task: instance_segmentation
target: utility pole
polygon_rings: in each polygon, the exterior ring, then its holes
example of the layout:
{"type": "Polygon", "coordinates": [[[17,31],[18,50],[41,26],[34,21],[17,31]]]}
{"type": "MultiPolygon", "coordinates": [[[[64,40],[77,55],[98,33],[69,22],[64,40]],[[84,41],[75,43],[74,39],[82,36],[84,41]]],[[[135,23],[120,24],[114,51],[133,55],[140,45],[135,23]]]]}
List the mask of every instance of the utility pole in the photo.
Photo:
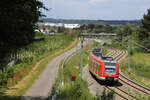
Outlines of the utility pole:
{"type": "Polygon", "coordinates": [[[128,69],[130,69],[130,37],[129,35],[128,42],[128,69]]]}
{"type": "Polygon", "coordinates": [[[63,63],[62,66],[61,77],[62,75],[62,87],[64,84],[64,78],[63,73],[64,61],[61,63],[63,63]]]}
{"type": "Polygon", "coordinates": [[[83,47],[83,36],[81,36],[80,39],[81,43],[80,56],[80,76],[82,79],[82,74],[83,62],[83,51],[82,53],[83,47]]]}
{"type": "Polygon", "coordinates": [[[132,51],[134,48],[134,37],[132,35],[132,51]]]}

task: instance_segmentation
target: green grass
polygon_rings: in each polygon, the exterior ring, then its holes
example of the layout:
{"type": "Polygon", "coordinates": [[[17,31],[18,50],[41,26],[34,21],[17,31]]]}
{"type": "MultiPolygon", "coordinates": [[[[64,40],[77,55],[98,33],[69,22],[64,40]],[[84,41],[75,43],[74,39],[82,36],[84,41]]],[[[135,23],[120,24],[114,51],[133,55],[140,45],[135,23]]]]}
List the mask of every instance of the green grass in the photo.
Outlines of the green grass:
{"type": "Polygon", "coordinates": [[[146,53],[134,53],[130,58],[129,57],[125,59],[124,60],[121,64],[121,68],[124,73],[129,77],[137,82],[146,86],[150,88],[150,54],[146,53]],[[131,59],[130,60],[130,68],[128,68],[128,59],[131,59]]]}
{"type": "Polygon", "coordinates": [[[138,100],[150,100],[150,96],[145,95],[147,94],[136,93],[136,96],[138,100]]]}
{"type": "Polygon", "coordinates": [[[64,84],[66,85],[62,87],[60,93],[59,92],[57,100],[93,100],[94,98],[90,93],[87,87],[87,82],[81,79],[82,78],[77,78],[75,82],[73,83],[64,84]]]}

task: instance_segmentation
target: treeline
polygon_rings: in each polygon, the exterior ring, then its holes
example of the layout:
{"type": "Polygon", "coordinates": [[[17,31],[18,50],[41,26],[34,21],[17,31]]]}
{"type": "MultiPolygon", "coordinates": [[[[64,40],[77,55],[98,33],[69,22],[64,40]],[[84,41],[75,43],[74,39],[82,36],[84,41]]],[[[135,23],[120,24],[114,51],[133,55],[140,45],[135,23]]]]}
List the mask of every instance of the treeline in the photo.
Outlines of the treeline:
{"type": "Polygon", "coordinates": [[[87,25],[83,25],[79,28],[83,30],[84,30],[88,33],[102,33],[100,32],[109,33],[115,33],[116,29],[117,31],[118,26],[114,26],[107,24],[106,25],[100,24],[85,24],[87,25]]]}
{"type": "Polygon", "coordinates": [[[0,63],[3,62],[5,62],[6,59],[3,59],[11,53],[14,52],[19,49],[19,48],[24,46],[33,42],[34,38],[34,31],[35,25],[39,18],[39,17],[43,15],[41,14],[40,9],[46,9],[43,5],[43,3],[37,0],[1,0],[0,5],[0,24],[1,28],[0,41],[0,63]]]}
{"type": "Polygon", "coordinates": [[[85,24],[107,24],[111,25],[109,24],[114,25],[121,25],[119,24],[124,25],[127,23],[138,25],[142,24],[141,23],[141,21],[139,20],[85,20],[77,19],[79,20],[69,19],[60,19],[46,18],[41,18],[40,20],[44,22],[59,23],[63,23],[72,24],[77,23],[82,25],[85,24]]]}

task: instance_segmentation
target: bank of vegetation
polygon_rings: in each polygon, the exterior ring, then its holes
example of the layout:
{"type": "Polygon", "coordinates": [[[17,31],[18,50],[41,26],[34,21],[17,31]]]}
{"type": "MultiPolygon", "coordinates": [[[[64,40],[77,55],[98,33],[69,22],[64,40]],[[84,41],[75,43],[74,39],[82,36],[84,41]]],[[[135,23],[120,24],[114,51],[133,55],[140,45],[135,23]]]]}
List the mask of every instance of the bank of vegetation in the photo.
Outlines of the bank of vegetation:
{"type": "MultiPolygon", "coordinates": [[[[34,79],[30,79],[30,80],[29,84],[25,83],[23,84],[27,84],[27,87],[20,87],[20,88],[19,92],[14,93],[16,92],[11,93],[12,96],[17,95],[22,96],[26,91],[32,84],[37,78],[38,76],[42,71],[45,67],[46,63],[48,63],[49,60],[58,55],[66,51],[66,50],[70,49],[76,45],[77,41],[70,47],[70,43],[73,43],[75,40],[75,35],[61,34],[62,35],[50,36],[43,35],[43,33],[36,33],[36,39],[40,37],[41,38],[45,38],[39,41],[36,41],[25,47],[17,51],[17,54],[20,55],[21,55],[13,65],[9,66],[6,67],[8,68],[4,71],[0,71],[0,95],[3,96],[3,92],[4,94],[6,90],[16,84],[25,76],[29,74],[29,72],[36,68],[33,67],[44,58],[49,56],[52,55],[54,56],[49,58],[45,63],[45,60],[41,62],[44,62],[44,66],[43,63],[40,68],[37,68],[39,72],[38,73],[36,76],[32,77],[34,79]],[[55,55],[53,55],[53,54],[58,53],[55,55]],[[69,48],[67,47],[69,46],[69,48]],[[59,51],[59,53],[56,52],[58,52],[59,51]],[[60,51],[61,50],[61,52],[60,51]]],[[[35,75],[35,73],[33,74],[35,75]]]]}
{"type": "Polygon", "coordinates": [[[92,33],[104,33],[102,32],[107,33],[114,33],[117,29],[119,26],[112,25],[106,24],[84,24],[86,25],[82,25],[80,28],[80,29],[85,30],[87,31],[85,32],[92,33]]]}

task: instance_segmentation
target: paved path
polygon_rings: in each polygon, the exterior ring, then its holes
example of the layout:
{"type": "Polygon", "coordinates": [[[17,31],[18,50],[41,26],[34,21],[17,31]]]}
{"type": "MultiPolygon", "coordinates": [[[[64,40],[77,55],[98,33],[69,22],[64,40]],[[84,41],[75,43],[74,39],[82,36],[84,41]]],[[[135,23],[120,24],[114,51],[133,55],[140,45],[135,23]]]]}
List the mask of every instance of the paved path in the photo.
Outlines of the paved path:
{"type": "Polygon", "coordinates": [[[72,53],[76,51],[78,48],[79,50],[80,45],[79,43],[76,47],[64,53],[59,56],[58,56],[49,62],[42,74],[40,75],[38,80],[36,80],[32,87],[31,87],[23,97],[22,100],[48,100],[48,98],[51,92],[52,88],[52,87],[54,84],[56,80],[59,67],[60,64],[63,59],[68,56],[72,53]]]}

